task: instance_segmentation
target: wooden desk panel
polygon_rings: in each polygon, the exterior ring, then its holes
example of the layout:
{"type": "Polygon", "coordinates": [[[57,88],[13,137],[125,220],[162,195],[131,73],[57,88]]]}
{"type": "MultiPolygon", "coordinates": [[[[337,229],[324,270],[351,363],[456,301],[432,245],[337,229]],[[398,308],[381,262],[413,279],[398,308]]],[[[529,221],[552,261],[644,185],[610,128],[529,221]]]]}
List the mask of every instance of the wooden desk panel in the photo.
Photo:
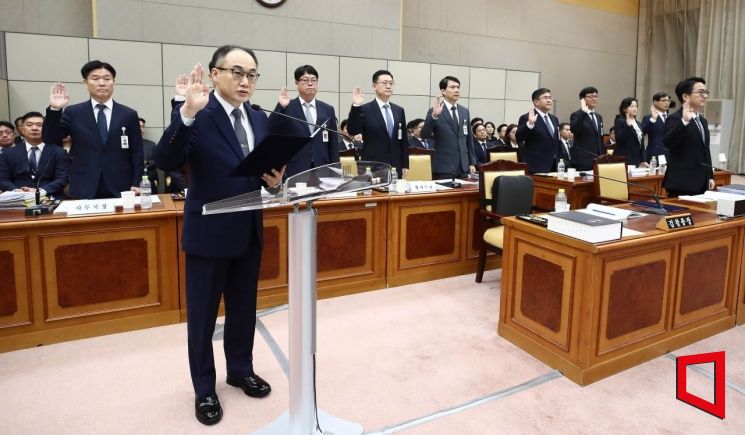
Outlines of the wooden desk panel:
{"type": "Polygon", "coordinates": [[[559,369],[577,384],[585,385],[734,326],[742,269],[744,221],[719,222],[712,212],[691,209],[697,227],[668,233],[653,228],[658,217],[650,216],[629,221],[629,226],[645,235],[614,242],[594,245],[563,236],[512,218],[504,219],[505,230],[499,334],[551,366],[559,369]]]}
{"type": "Polygon", "coordinates": [[[4,212],[0,221],[0,268],[3,278],[0,290],[5,295],[0,301],[0,352],[68,340],[179,322],[178,271],[176,249],[176,210],[169,197],[161,196],[162,203],[154,205],[152,211],[121,213],[110,215],[73,218],[56,215],[25,219],[21,211],[4,212]]]}

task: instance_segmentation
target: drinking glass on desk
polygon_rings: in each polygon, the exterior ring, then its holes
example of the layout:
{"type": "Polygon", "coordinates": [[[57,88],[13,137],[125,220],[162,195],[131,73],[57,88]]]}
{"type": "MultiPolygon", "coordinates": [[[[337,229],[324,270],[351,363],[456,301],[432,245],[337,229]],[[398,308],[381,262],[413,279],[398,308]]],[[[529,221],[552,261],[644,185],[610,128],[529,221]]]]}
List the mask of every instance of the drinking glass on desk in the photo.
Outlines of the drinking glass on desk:
{"type": "Polygon", "coordinates": [[[613,155],[614,151],[614,149],[612,148],[607,148],[606,151],[608,155],[613,155]]]}

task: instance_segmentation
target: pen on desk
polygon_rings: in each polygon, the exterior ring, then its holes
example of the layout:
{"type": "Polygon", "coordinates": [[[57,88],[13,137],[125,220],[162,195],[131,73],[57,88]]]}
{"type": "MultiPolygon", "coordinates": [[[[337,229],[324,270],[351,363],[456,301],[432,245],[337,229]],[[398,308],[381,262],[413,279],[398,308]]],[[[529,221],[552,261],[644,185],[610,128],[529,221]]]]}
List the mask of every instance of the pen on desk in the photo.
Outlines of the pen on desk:
{"type": "Polygon", "coordinates": [[[614,214],[609,212],[595,209],[592,209],[593,213],[594,212],[600,213],[612,216],[616,216],[614,214]]]}

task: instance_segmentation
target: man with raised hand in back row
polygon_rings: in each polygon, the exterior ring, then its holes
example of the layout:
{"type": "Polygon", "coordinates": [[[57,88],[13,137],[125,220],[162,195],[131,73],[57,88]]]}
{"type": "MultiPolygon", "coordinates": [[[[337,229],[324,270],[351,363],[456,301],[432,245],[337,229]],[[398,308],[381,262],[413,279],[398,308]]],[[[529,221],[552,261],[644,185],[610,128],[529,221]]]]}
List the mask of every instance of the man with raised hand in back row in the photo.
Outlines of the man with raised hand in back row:
{"type": "Polygon", "coordinates": [[[83,199],[120,197],[120,192],[131,190],[138,192],[144,169],[143,148],[137,111],[112,100],[117,72],[112,65],[94,59],[85,64],[80,71],[90,96],[89,100],[69,106],[69,97],[63,84],[58,82],[52,85],[50,95],[50,105],[47,109],[42,134],[44,143],[63,145],[63,138],[70,134],[73,146],[70,150],[71,166],[69,193],[70,197],[83,199]]]}

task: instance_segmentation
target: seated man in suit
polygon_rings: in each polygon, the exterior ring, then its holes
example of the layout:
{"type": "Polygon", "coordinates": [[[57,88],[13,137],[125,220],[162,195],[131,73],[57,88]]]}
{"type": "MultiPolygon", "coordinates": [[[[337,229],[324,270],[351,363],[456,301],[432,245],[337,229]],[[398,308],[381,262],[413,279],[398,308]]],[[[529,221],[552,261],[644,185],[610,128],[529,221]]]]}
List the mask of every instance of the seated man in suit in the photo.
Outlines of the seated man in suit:
{"type": "Polygon", "coordinates": [[[90,95],[90,99],[68,107],[69,98],[64,85],[58,82],[51,86],[50,99],[42,132],[43,142],[62,146],[62,139],[69,134],[72,140],[72,146],[69,153],[72,160],[71,166],[69,195],[74,198],[86,199],[120,197],[120,192],[130,190],[138,192],[144,171],[144,162],[138,116],[136,111],[113,100],[116,72],[112,65],[94,59],[80,68],[83,81],[90,95]]]}
{"type": "Polygon", "coordinates": [[[355,149],[359,152],[363,148],[362,136],[359,134],[353,137],[347,132],[348,119],[343,119],[340,124],[340,130],[343,135],[339,135],[339,152],[351,149],[355,149]]]}
{"type": "Polygon", "coordinates": [[[24,145],[8,148],[0,157],[0,190],[20,190],[32,192],[39,188],[41,195],[58,198],[65,196],[63,191],[69,180],[69,158],[63,148],[42,142],[42,126],[45,118],[38,112],[29,112],[22,117],[24,145]]]}
{"type": "Polygon", "coordinates": [[[572,159],[571,149],[573,145],[573,136],[570,127],[569,123],[564,122],[559,124],[559,134],[560,138],[561,146],[559,150],[559,159],[563,159],[567,168],[571,165],[571,157],[572,159]]]}
{"type": "Polygon", "coordinates": [[[153,194],[161,193],[164,191],[159,182],[157,170],[154,159],[154,150],[156,145],[154,142],[144,138],[146,121],[145,119],[140,117],[139,120],[140,131],[142,136],[144,164],[145,166],[145,171],[151,184],[153,194]]]}
{"type": "Polygon", "coordinates": [[[339,162],[339,152],[335,111],[333,106],[321,101],[316,98],[319,75],[316,69],[310,65],[302,65],[293,72],[299,96],[290,100],[287,90],[284,86],[280,92],[278,103],[274,111],[299,120],[297,121],[275,114],[269,115],[269,127],[271,133],[284,134],[296,136],[309,136],[315,132],[312,140],[307,144],[287,163],[286,176],[289,177],[312,168],[332,163],[339,162]],[[316,132],[317,128],[309,124],[324,125],[332,132],[322,129],[316,132]]]}
{"type": "Polygon", "coordinates": [[[13,125],[9,122],[5,121],[0,121],[0,155],[2,155],[5,150],[15,145],[14,138],[14,129],[13,125]]]}
{"type": "Polygon", "coordinates": [[[472,130],[474,138],[473,145],[477,161],[477,164],[481,164],[488,163],[489,159],[487,136],[486,127],[482,124],[479,123],[472,126],[472,130]]]}
{"type": "Polygon", "coordinates": [[[433,149],[433,140],[421,136],[421,132],[424,125],[424,119],[418,118],[413,120],[408,123],[412,131],[412,135],[409,139],[409,146],[412,147],[428,149],[433,149]]]}

